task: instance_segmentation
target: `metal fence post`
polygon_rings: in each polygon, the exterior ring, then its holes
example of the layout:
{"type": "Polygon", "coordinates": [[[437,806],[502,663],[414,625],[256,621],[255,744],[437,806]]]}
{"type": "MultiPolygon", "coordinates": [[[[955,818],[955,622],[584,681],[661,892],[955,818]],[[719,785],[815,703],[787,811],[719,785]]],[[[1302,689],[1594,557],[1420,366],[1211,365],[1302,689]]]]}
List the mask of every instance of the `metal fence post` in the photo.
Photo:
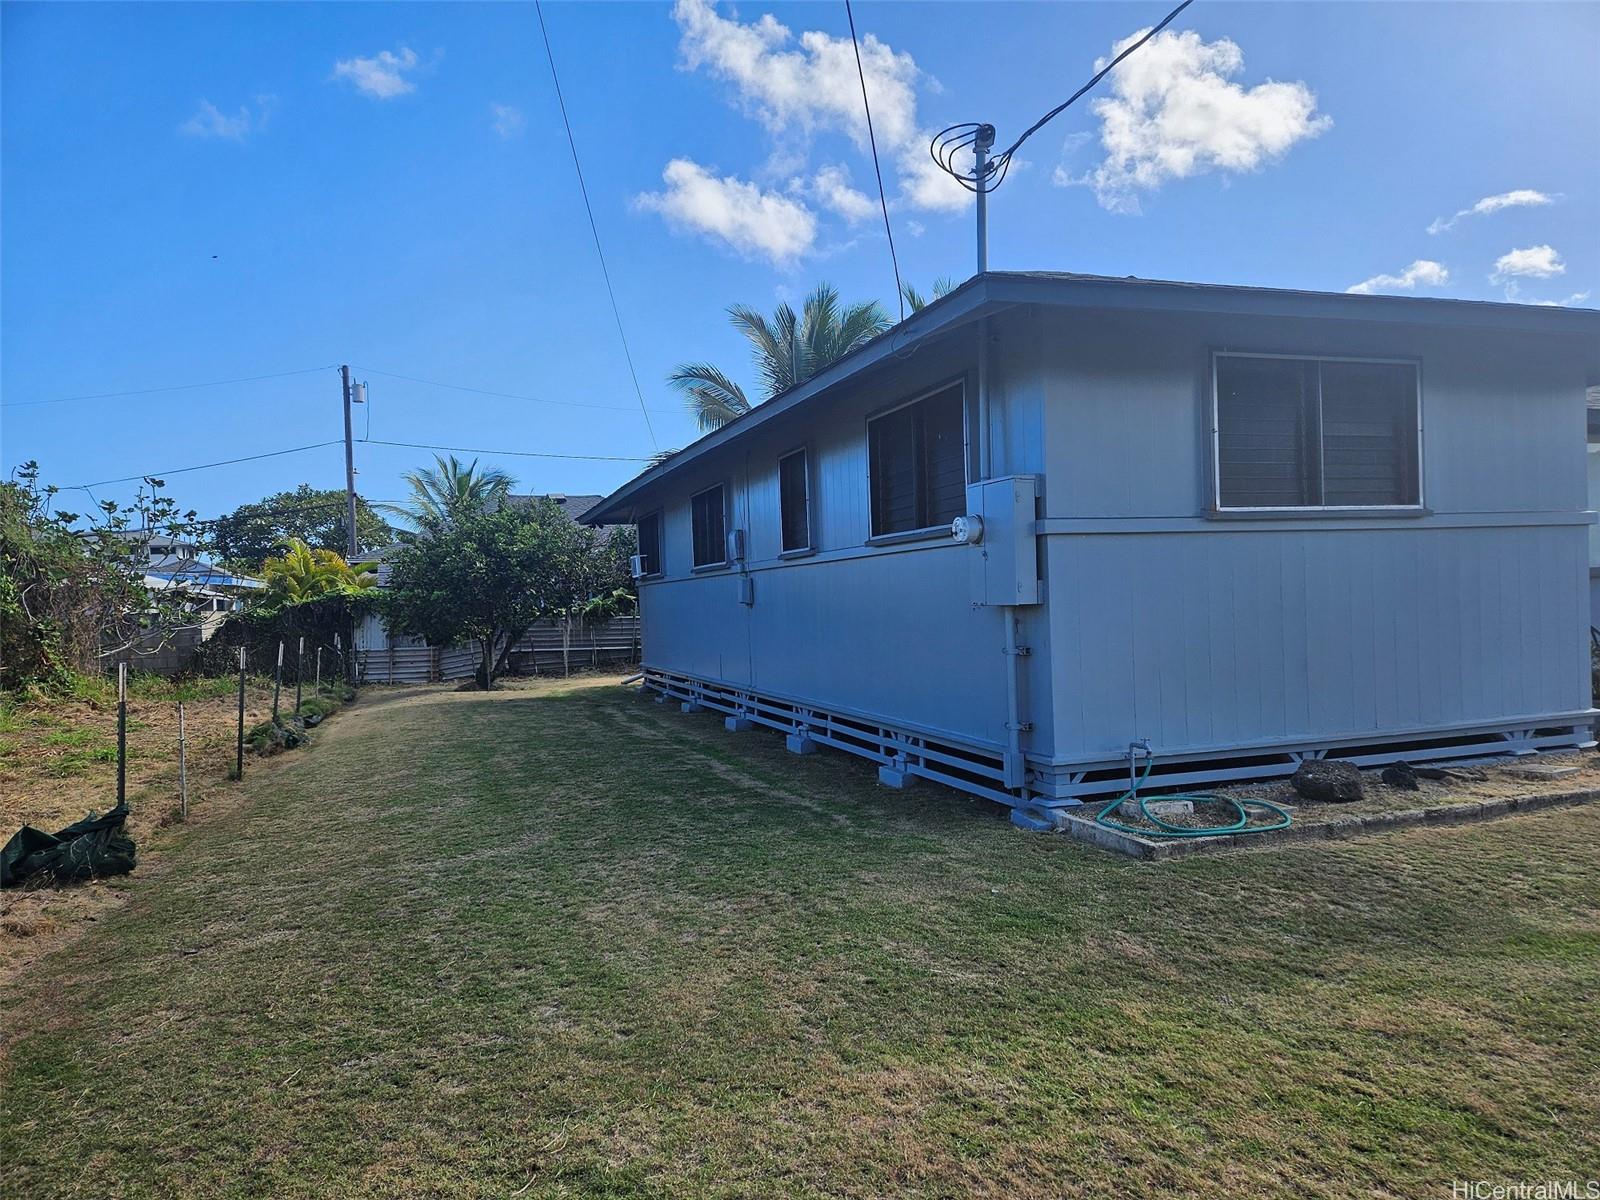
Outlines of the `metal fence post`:
{"type": "Polygon", "coordinates": [[[127,663],[118,663],[118,733],[117,802],[119,807],[124,805],[126,800],[126,685],[127,663]]]}
{"type": "Polygon", "coordinates": [[[274,685],[272,709],[272,720],[275,725],[279,722],[279,707],[284,649],[284,643],[280,639],[277,649],[277,657],[274,675],[274,685]]]}
{"type": "Polygon", "coordinates": [[[246,691],[246,649],[242,645],[239,649],[239,672],[237,718],[236,763],[235,778],[242,781],[246,691]]]}
{"type": "Polygon", "coordinates": [[[178,764],[180,799],[180,816],[182,820],[187,821],[188,798],[186,768],[186,737],[184,704],[180,700],[177,705],[178,731],[178,764]]]}

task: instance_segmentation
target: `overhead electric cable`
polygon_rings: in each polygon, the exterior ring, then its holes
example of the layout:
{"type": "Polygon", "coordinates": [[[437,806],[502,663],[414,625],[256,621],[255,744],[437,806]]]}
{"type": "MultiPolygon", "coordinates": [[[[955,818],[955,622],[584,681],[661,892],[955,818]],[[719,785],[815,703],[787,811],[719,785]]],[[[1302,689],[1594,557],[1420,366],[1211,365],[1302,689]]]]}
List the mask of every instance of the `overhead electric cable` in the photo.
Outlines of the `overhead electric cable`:
{"type": "Polygon", "coordinates": [[[898,262],[888,213],[885,193],[870,106],[853,15],[851,0],[845,0],[845,4],[856,61],[874,166],[880,197],[880,203],[895,280],[895,288],[901,320],[905,320],[905,297],[898,268],[898,262]]]}
{"type": "Polygon", "coordinates": [[[191,466],[162,470],[153,470],[130,476],[98,481],[81,485],[66,485],[60,490],[86,490],[96,487],[125,482],[132,482],[209,469],[297,453],[342,444],[343,439],[334,439],[313,444],[191,466]]]}
{"type": "Polygon", "coordinates": [[[649,456],[618,456],[476,448],[382,440],[367,441],[363,438],[362,444],[486,455],[494,455],[588,461],[635,462],[651,461],[649,456]]]}
{"type": "Polygon", "coordinates": [[[956,155],[973,144],[980,130],[986,128],[980,123],[966,122],[948,126],[935,135],[930,144],[930,154],[938,166],[969,191],[991,192],[1004,181],[1016,150],[1032,135],[1092,89],[1121,63],[1169,25],[1194,0],[1184,0],[1157,24],[1121,52],[1069,97],[1035,122],[1007,148],[990,158],[984,177],[957,169],[954,164],[956,155]]]}
{"type": "Polygon", "coordinates": [[[166,392],[192,390],[278,379],[336,369],[336,366],[326,366],[278,373],[224,380],[156,387],[125,391],[79,395],[42,400],[6,402],[0,403],[0,407],[9,408],[55,404],[79,401],[148,395],[166,392]]]}
{"type": "MultiPolygon", "coordinates": [[[[474,387],[380,370],[352,363],[352,369],[366,373],[428,386],[493,397],[536,403],[605,411],[632,412],[634,406],[626,406],[591,404],[578,401],[551,399],[474,387]]],[[[657,411],[670,412],[678,411],[664,409],[657,411]]]]}
{"type": "Polygon", "coordinates": [[[652,444],[659,449],[627,340],[593,212],[564,99],[542,10],[542,4],[536,0],[536,11],[568,142],[606,287],[627,364],[652,444]]]}

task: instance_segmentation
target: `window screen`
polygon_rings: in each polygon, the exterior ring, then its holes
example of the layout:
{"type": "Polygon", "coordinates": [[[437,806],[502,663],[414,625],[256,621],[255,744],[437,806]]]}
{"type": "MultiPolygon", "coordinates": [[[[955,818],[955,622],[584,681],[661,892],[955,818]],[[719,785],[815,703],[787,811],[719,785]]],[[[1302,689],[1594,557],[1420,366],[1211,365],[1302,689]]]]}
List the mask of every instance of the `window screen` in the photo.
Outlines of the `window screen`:
{"type": "Polygon", "coordinates": [[[810,493],[807,450],[800,450],[789,454],[779,460],[780,513],[782,549],[787,552],[811,548],[810,519],[810,493]]]}
{"type": "Polygon", "coordinates": [[[872,530],[874,536],[946,525],[965,511],[964,393],[959,383],[873,420],[868,427],[872,530]]]}
{"type": "Polygon", "coordinates": [[[724,489],[721,484],[692,496],[693,566],[722,565],[726,560],[726,539],[724,489]]]}
{"type": "Polygon", "coordinates": [[[1216,359],[1216,398],[1219,501],[1223,508],[1363,507],[1412,506],[1420,502],[1417,468],[1417,376],[1415,364],[1230,356],[1216,359]]]}
{"type": "Polygon", "coordinates": [[[642,561],[642,575],[652,575],[661,573],[663,569],[661,553],[661,513],[655,513],[642,519],[637,525],[638,539],[638,551],[642,561]]]}

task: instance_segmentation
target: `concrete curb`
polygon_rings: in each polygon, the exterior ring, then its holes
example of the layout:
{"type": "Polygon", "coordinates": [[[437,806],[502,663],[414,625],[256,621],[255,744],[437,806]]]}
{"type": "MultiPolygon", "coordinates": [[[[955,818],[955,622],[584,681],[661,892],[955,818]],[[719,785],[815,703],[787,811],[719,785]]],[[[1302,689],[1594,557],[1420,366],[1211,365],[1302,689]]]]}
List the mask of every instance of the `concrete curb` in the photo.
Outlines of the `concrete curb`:
{"type": "Polygon", "coordinates": [[[1600,800],[1600,788],[1576,791],[1535,794],[1348,817],[1312,824],[1295,824],[1283,830],[1259,834],[1238,834],[1186,839],[1153,839],[1107,829],[1093,823],[1099,807],[1061,811],[1060,831],[1077,840],[1145,861],[1162,861],[1202,853],[1246,847],[1265,848],[1289,842],[1340,839],[1420,825],[1445,825],[1462,824],[1551,808],[1573,806],[1600,800]]]}

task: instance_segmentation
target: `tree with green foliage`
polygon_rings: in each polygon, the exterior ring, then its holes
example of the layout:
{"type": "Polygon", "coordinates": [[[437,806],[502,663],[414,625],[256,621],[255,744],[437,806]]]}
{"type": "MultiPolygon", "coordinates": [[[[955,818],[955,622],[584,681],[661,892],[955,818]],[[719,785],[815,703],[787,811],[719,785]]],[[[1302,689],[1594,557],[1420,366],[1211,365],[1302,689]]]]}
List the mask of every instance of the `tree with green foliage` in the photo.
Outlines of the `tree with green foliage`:
{"type": "Polygon", "coordinates": [[[475,680],[486,689],[503,673],[511,649],[535,622],[577,610],[589,601],[626,586],[626,540],[607,537],[572,521],[553,501],[536,497],[529,505],[461,512],[449,523],[408,544],[393,556],[380,608],[390,629],[444,646],[476,641],[481,656],[475,680]]]}
{"type": "Polygon", "coordinates": [[[28,460],[0,488],[0,682],[4,689],[66,686],[74,673],[97,672],[103,658],[138,644],[159,645],[166,633],[193,619],[178,597],[154,595],[143,585],[145,558],[130,530],[179,533],[196,514],[178,512],[174,501],[163,494],[164,481],[147,477],[132,505],[98,501],[91,515],[53,509],[59,488],[41,484],[38,463],[28,460]]]}
{"type": "Polygon", "coordinates": [[[265,560],[262,567],[262,577],[267,586],[263,594],[264,602],[279,606],[301,604],[333,595],[363,593],[376,586],[376,573],[362,565],[353,566],[332,550],[313,548],[299,538],[290,538],[282,555],[265,560]]]}
{"type": "MultiPolygon", "coordinates": [[[[888,329],[893,322],[875,300],[844,306],[835,287],[823,282],[806,298],[798,314],[787,302],[779,305],[771,319],[747,305],[737,304],[726,310],[733,325],[751,343],[757,373],[762,383],[762,402],[793,387],[888,329]]],[[[718,428],[750,410],[753,405],[742,388],[715,365],[701,362],[681,365],[669,377],[669,382],[683,394],[703,431],[718,428]]]]}
{"type": "Polygon", "coordinates": [[[374,609],[378,598],[375,573],[362,565],[352,566],[334,551],[312,548],[299,538],[290,539],[282,554],[266,560],[261,568],[266,587],[250,597],[243,620],[253,653],[271,653],[274,641],[303,635],[314,646],[332,647],[336,636],[347,650],[353,647],[356,621],[374,609]]]}
{"type": "MultiPolygon", "coordinates": [[[[343,489],[314,489],[303,483],[295,489],[270,495],[258,502],[241,505],[216,523],[209,544],[220,559],[244,572],[257,572],[266,559],[279,553],[291,539],[298,539],[313,549],[331,550],[342,554],[347,548],[347,499],[343,489]]],[[[384,546],[394,539],[394,530],[369,503],[357,497],[357,542],[363,549],[384,546]]]]}

